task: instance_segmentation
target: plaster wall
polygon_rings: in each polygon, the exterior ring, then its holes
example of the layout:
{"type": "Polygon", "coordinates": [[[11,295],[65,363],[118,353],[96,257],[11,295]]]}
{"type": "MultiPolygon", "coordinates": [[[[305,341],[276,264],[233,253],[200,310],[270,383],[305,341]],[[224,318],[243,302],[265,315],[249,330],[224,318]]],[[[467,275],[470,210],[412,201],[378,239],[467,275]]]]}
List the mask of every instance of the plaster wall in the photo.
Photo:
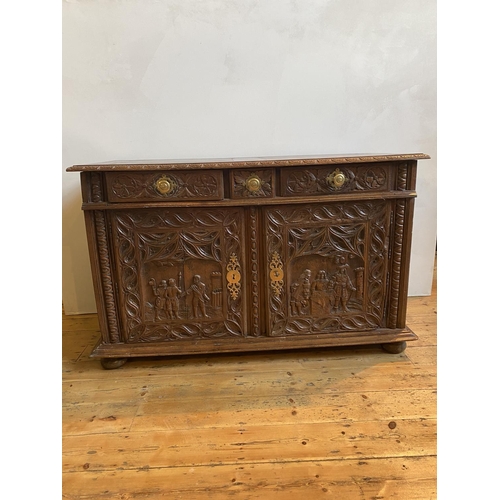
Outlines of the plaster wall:
{"type": "Polygon", "coordinates": [[[433,158],[419,162],[409,294],[430,295],[436,238],[436,5],[434,0],[278,0],[271,2],[244,0],[233,2],[222,0],[66,0],[63,7],[63,298],[66,314],[95,312],[95,306],[81,202],[78,174],[64,172],[72,164],[125,159],[194,158],[321,154],[402,153],[425,152],[433,158]]]}

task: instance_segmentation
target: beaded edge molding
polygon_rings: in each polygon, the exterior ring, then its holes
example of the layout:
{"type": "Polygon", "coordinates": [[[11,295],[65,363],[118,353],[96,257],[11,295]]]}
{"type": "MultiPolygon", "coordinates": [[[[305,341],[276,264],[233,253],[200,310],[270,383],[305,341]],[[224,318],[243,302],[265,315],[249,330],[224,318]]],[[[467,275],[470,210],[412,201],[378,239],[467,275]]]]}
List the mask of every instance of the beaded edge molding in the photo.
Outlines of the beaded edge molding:
{"type": "Polygon", "coordinates": [[[417,153],[413,154],[357,156],[293,159],[243,160],[227,161],[204,161],[189,163],[145,163],[102,164],[82,165],[74,165],[66,169],[66,171],[108,171],[121,170],[130,171],[153,170],[198,169],[244,168],[317,165],[393,161],[430,159],[429,155],[422,153],[417,153]]]}

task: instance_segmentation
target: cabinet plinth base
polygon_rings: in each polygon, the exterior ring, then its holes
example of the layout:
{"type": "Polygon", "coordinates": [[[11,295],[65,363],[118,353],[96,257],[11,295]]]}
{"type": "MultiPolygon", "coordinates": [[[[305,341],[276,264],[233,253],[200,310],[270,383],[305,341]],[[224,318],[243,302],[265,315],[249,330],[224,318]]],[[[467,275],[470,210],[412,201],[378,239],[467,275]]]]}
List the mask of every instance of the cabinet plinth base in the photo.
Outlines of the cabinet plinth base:
{"type": "Polygon", "coordinates": [[[354,333],[350,334],[320,334],[299,336],[277,337],[244,337],[244,341],[231,339],[214,340],[210,339],[202,340],[189,340],[172,342],[131,344],[123,343],[106,344],[101,341],[94,348],[90,357],[95,358],[104,358],[108,365],[115,357],[123,364],[127,358],[154,356],[173,356],[217,353],[270,351],[329,347],[353,346],[362,345],[382,345],[387,352],[395,353],[390,347],[396,347],[400,349],[402,345],[406,346],[406,342],[419,339],[408,327],[404,329],[354,333]]]}

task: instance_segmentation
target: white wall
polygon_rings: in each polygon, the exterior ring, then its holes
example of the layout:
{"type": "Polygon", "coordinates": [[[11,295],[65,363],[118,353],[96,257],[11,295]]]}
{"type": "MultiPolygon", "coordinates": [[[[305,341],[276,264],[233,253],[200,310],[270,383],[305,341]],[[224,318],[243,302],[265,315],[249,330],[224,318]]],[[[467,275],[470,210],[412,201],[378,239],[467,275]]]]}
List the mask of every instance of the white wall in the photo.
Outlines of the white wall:
{"type": "Polygon", "coordinates": [[[123,159],[217,157],[344,153],[429,153],[433,159],[420,161],[410,279],[410,295],[430,294],[436,233],[436,9],[435,0],[305,0],[301,1],[215,0],[69,0],[63,4],[63,300],[67,314],[95,311],[80,195],[78,174],[64,172],[71,164],[123,159]]]}

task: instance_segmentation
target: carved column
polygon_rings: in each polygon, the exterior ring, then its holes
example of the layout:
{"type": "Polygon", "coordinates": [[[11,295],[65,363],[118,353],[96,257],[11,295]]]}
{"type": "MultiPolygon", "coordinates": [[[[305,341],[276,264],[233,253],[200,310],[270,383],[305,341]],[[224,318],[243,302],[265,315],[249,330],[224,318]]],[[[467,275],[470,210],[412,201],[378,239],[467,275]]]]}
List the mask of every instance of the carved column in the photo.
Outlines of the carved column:
{"type": "MultiPolygon", "coordinates": [[[[398,316],[401,278],[402,260],[403,244],[405,221],[405,216],[406,200],[398,200],[395,205],[394,222],[394,233],[392,261],[391,286],[390,297],[390,308],[387,327],[396,329],[398,316]]],[[[397,189],[403,191],[407,188],[408,165],[405,163],[401,163],[398,168],[397,189]]]]}
{"type": "Polygon", "coordinates": [[[251,320],[251,334],[254,336],[260,336],[261,334],[259,309],[260,307],[259,282],[259,272],[258,231],[258,214],[256,206],[249,209],[249,224],[250,246],[250,278],[251,300],[251,310],[250,314],[251,320]]]}
{"type": "Polygon", "coordinates": [[[103,211],[94,211],[96,229],[97,241],[100,269],[100,274],[102,283],[104,299],[110,339],[111,344],[120,342],[120,337],[116,318],[117,316],[113,286],[112,273],[110,263],[108,241],[106,231],[105,215],[103,211]]]}

